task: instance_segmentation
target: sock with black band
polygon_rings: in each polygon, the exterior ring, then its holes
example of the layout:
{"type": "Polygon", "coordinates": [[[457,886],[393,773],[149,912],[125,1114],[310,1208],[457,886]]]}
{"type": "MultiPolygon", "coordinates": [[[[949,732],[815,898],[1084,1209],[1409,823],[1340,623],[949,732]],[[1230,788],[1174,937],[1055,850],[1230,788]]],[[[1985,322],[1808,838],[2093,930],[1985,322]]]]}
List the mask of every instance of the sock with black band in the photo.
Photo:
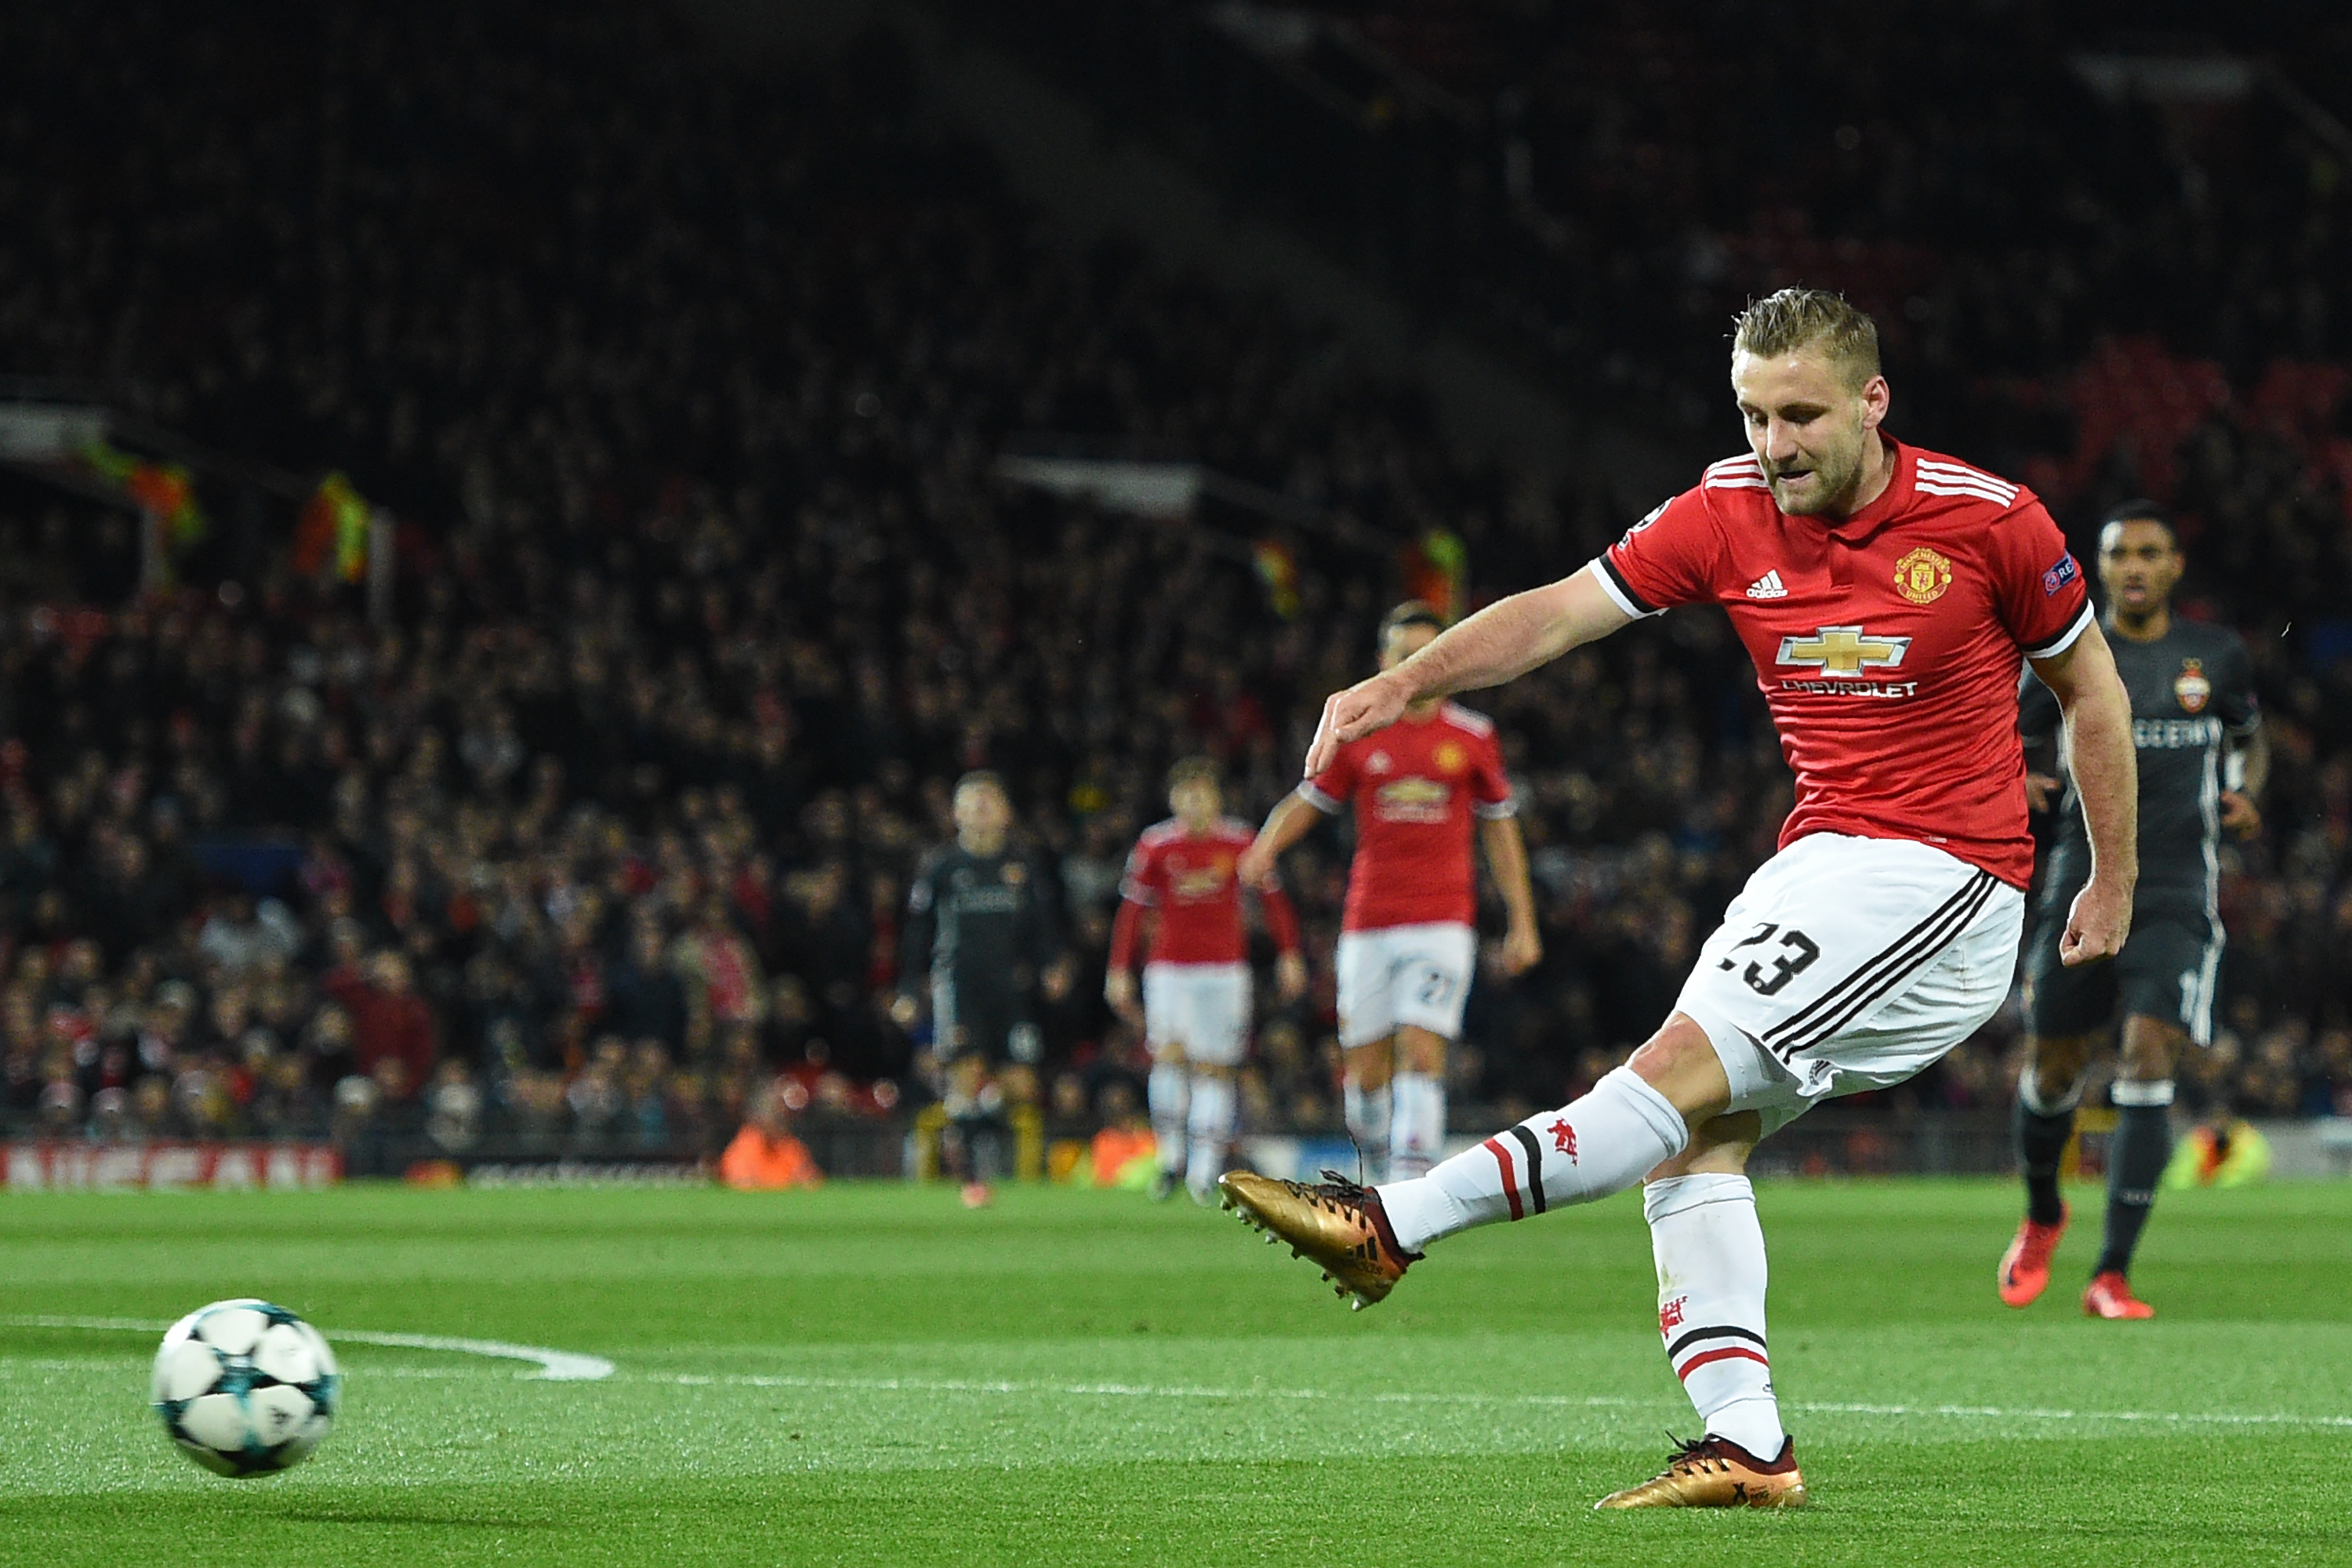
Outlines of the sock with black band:
{"type": "Polygon", "coordinates": [[[1709,1435],[1727,1438],[1768,1463],[1780,1453],[1786,1440],[1772,1387],[1766,1337],[1765,1304],[1768,1268],[1752,1185],[1745,1175],[1702,1173],[1652,1181],[1644,1187],[1644,1215],[1651,1228],[1659,1287],[1659,1325],[1671,1364],[1709,1435]]]}
{"type": "Polygon", "coordinates": [[[2118,1111],[2118,1124],[2111,1142],[2108,1164],[2109,1189],[2105,1243],[2095,1273],[2128,1273],[2137,1243],[2154,1204],[2158,1184],[2170,1157],[2172,1142],[2168,1116],[2175,1089],[2172,1081],[2142,1082],[2117,1080],[2109,1091],[2118,1111]]]}
{"type": "Polygon", "coordinates": [[[1629,1068],[1621,1067],[1605,1075],[1589,1093],[1566,1107],[1529,1119],[1439,1164],[1423,1178],[1380,1185],[1379,1195],[1402,1249],[1416,1254],[1430,1242],[1477,1225],[1528,1217],[1553,1206],[1593,1201],[1637,1184],[1650,1171],[1685,1148],[1689,1135],[1685,1121],[1672,1102],[1629,1068]]]}
{"type": "Polygon", "coordinates": [[[2073,1132],[2075,1110],[2081,1095],[2080,1080],[2055,1104],[2043,1103],[2037,1092],[2031,1065],[2020,1079],[2014,1124],[2016,1147],[2027,1193],[2027,1216],[2036,1224],[2056,1225],[2064,1214],[2058,1181],[2063,1152],[2073,1132]]]}

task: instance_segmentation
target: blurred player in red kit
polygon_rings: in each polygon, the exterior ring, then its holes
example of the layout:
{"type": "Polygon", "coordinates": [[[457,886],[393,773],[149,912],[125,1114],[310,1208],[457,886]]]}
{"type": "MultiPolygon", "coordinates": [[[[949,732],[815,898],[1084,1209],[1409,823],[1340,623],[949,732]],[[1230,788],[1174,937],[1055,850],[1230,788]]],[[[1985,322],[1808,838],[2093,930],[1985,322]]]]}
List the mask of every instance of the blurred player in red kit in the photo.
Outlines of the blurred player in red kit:
{"type": "Polygon", "coordinates": [[[1215,1183],[1225,1168],[1236,1123],[1235,1074],[1250,1031],[1252,1005],[1243,892],[1255,893],[1277,951],[1276,985],[1285,1002],[1303,995],[1307,983],[1294,907],[1271,875],[1244,879],[1236,865],[1253,836],[1246,824],[1223,815],[1216,764],[1203,757],[1177,763],[1168,780],[1172,817],[1144,831],[1128,859],[1104,993],[1116,1014],[1144,1029],[1152,1061],[1147,1095],[1160,1166],[1151,1194],[1163,1201],[1183,1184],[1202,1205],[1215,1203],[1215,1183]],[[1149,944],[1139,1007],[1132,965],[1147,927],[1149,944]]]}
{"type": "MultiPolygon", "coordinates": [[[[1411,704],[1396,725],[1339,747],[1325,766],[1276,807],[1241,863],[1244,878],[1269,876],[1279,855],[1300,840],[1320,816],[1353,807],[1357,838],[1336,965],[1347,1124],[1374,1178],[1423,1176],[1442,1152],[1445,1129],[1444,1065],[1447,1042],[1457,1037],[1477,957],[1475,872],[1471,851],[1475,826],[1508,915],[1497,965],[1507,976],[1523,973],[1541,958],[1525,847],[1493,723],[1458,704],[1433,698],[1411,704]]],[[[1391,670],[1436,637],[1444,623],[1431,605],[1411,601],[1388,614],[1380,629],[1381,668],[1391,670]]]]}

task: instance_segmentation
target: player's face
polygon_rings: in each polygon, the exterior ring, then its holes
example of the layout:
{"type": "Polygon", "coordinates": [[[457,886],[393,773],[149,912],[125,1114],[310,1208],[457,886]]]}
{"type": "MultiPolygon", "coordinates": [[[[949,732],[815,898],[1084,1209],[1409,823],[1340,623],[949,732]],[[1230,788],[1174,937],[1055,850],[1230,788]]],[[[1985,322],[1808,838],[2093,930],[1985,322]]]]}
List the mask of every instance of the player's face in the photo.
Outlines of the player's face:
{"type": "Polygon", "coordinates": [[[981,785],[964,788],[956,795],[953,805],[956,826],[960,836],[991,839],[1003,836],[1009,828],[1011,821],[1010,803],[1002,790],[981,785]]]}
{"type": "Polygon", "coordinates": [[[1856,388],[1843,369],[1822,353],[1801,350],[1768,359],[1742,351],[1734,354],[1731,378],[1748,438],[1780,510],[1790,515],[1846,515],[1863,480],[1890,395],[1884,376],[1874,376],[1856,388]]]}
{"type": "Polygon", "coordinates": [[[1192,826],[1202,826],[1215,820],[1221,809],[1221,793],[1216,783],[1204,779],[1190,779],[1172,787],[1169,796],[1171,807],[1181,820],[1192,826]]]}
{"type": "Polygon", "coordinates": [[[2125,614],[2148,614],[2168,600],[2182,572],[2183,561],[2169,531],[2158,521],[2141,520],[2109,523],[2101,535],[2099,560],[2100,576],[2111,605],[2125,614]]]}
{"type": "Polygon", "coordinates": [[[1383,671],[1392,668],[1433,641],[1437,634],[1436,629],[1423,623],[1396,627],[1388,632],[1383,638],[1378,667],[1383,671]]]}

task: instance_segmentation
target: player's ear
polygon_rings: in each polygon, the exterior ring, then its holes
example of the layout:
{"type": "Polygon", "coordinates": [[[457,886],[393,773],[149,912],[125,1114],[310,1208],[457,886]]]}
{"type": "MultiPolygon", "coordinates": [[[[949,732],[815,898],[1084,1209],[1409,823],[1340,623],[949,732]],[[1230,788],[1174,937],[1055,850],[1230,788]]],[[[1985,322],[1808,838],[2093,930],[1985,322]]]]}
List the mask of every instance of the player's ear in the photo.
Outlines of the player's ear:
{"type": "Polygon", "coordinates": [[[1891,388],[1884,374],[1873,374],[1862,386],[1859,394],[1863,405],[1863,428],[1874,431],[1883,423],[1891,406],[1891,388]]]}

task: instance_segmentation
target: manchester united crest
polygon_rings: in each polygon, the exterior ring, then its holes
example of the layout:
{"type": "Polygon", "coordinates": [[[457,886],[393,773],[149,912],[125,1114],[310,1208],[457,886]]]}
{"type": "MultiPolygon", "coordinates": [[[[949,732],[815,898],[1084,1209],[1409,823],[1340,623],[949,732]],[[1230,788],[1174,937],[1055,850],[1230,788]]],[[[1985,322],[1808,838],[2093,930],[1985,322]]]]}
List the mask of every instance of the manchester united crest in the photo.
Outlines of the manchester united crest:
{"type": "Polygon", "coordinates": [[[1465,764],[1466,757],[1462,748],[1450,742],[1440,743],[1435,751],[1433,760],[1439,771],[1449,774],[1460,772],[1465,764]]]}
{"type": "Polygon", "coordinates": [[[2200,713],[2210,700],[2212,687],[2203,671],[2201,659],[2187,658],[2182,661],[2182,669],[2173,684],[2176,697],[2182,710],[2190,714],[2200,713]]]}
{"type": "Polygon", "coordinates": [[[1895,563],[1894,577],[1896,589],[1907,600],[1916,605],[1926,605],[1940,598],[1949,587],[1952,574],[1952,563],[1948,558],[1931,549],[1923,546],[1911,550],[1895,563]]]}

